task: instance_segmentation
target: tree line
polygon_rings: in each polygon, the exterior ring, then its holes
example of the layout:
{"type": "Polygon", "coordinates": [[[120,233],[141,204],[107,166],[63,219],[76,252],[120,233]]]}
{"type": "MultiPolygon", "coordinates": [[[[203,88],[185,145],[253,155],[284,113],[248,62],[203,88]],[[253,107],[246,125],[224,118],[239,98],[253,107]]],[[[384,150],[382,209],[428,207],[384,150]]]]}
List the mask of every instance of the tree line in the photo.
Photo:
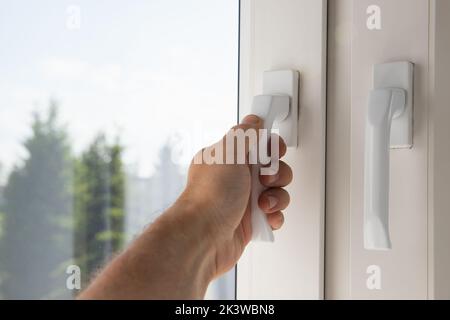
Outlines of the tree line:
{"type": "Polygon", "coordinates": [[[110,142],[105,134],[98,134],[89,146],[79,155],[74,155],[65,126],[60,123],[57,104],[52,101],[47,112],[34,114],[29,138],[23,144],[28,155],[17,164],[9,175],[2,196],[3,200],[0,207],[0,297],[8,299],[69,299],[75,294],[66,288],[66,267],[75,263],[81,270],[82,288],[111,255],[120,250],[124,243],[125,193],[125,174],[122,159],[123,147],[118,138],[110,142]]]}

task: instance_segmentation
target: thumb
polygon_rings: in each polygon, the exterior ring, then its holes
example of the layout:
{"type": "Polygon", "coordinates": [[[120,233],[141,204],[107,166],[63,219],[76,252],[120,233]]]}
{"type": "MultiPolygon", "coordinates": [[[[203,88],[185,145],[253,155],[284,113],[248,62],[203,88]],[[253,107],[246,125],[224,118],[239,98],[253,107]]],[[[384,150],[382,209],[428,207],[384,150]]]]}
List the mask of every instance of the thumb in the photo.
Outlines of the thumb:
{"type": "Polygon", "coordinates": [[[244,126],[249,126],[253,127],[257,129],[261,129],[263,124],[263,122],[261,118],[255,115],[248,115],[241,121],[241,125],[244,126]]]}
{"type": "Polygon", "coordinates": [[[204,154],[209,154],[213,157],[216,157],[220,159],[223,157],[223,163],[232,164],[248,164],[248,156],[250,150],[257,148],[259,140],[259,130],[263,128],[263,123],[262,119],[255,115],[247,115],[239,125],[232,127],[222,139],[212,145],[201,150],[194,158],[194,163],[202,163],[204,162],[196,162],[195,159],[200,159],[203,161],[204,154]]]}

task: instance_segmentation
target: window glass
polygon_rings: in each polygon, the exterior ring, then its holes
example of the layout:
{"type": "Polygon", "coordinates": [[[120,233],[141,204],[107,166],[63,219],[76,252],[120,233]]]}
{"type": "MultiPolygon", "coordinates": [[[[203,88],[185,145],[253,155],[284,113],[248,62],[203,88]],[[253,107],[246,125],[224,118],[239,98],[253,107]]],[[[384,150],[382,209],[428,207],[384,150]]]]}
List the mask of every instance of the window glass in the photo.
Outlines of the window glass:
{"type": "MultiPolygon", "coordinates": [[[[0,299],[65,299],[74,297],[79,293],[77,275],[82,290],[98,270],[138,234],[174,201],[183,188],[189,163],[195,152],[205,145],[219,139],[228,128],[236,122],[237,108],[238,46],[238,1],[216,0],[49,1],[2,0],[0,14],[0,210],[0,299]]],[[[208,297],[234,299],[234,275],[232,271],[209,288],[208,297]]]]}

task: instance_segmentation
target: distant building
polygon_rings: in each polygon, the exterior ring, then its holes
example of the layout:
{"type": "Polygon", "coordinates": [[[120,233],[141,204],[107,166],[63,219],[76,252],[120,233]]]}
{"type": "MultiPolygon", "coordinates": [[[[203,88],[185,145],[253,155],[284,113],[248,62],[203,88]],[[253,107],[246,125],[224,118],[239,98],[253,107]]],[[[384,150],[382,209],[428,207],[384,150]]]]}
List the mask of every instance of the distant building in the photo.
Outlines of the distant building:
{"type": "Polygon", "coordinates": [[[126,231],[127,239],[130,240],[141,232],[145,226],[152,222],[167,208],[174,202],[182,191],[186,182],[186,176],[183,172],[183,168],[173,162],[171,155],[172,151],[170,145],[166,144],[161,150],[159,160],[154,175],[150,177],[141,177],[131,172],[127,172],[126,185],[126,202],[125,206],[126,214],[126,231]]]}

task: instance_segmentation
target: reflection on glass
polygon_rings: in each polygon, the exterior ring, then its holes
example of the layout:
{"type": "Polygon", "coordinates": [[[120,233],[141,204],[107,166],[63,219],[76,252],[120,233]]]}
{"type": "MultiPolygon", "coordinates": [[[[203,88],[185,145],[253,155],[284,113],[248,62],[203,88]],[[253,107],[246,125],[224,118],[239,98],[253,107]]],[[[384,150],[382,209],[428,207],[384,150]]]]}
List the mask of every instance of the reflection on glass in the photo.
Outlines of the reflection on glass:
{"type": "MultiPolygon", "coordinates": [[[[236,119],[238,2],[226,0],[160,0],[124,2],[120,1],[51,1],[3,1],[0,16],[0,78],[0,299],[69,299],[76,296],[103,265],[125,246],[175,200],[183,188],[190,159],[199,148],[218,139],[236,119]]],[[[207,297],[229,299],[234,297],[234,276],[232,272],[211,286],[207,297]]]]}

